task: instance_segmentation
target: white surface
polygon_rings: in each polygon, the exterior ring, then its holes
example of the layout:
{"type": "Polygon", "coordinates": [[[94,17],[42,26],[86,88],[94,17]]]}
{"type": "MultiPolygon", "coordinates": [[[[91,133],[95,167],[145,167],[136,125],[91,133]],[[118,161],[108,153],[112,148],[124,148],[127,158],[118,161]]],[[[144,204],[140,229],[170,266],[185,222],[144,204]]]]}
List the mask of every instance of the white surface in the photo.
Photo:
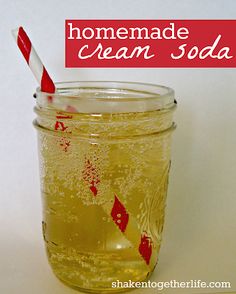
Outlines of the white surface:
{"type": "MultiPolygon", "coordinates": [[[[32,97],[36,83],[19,52],[11,35],[11,30],[22,24],[31,37],[38,52],[55,80],[122,80],[143,81],[167,85],[174,88],[179,103],[176,118],[178,125],[173,142],[173,157],[166,222],[159,266],[152,279],[158,281],[201,279],[208,281],[231,281],[232,290],[236,290],[236,199],[235,195],[236,157],[236,134],[235,130],[236,120],[236,69],[64,69],[64,20],[71,18],[127,18],[168,19],[189,18],[236,19],[236,2],[227,0],[174,1],[108,0],[93,1],[89,0],[46,1],[18,0],[7,1],[0,0],[1,13],[0,24],[1,44],[0,65],[1,90],[0,119],[1,134],[0,155],[0,210],[0,293],[7,294],[31,293],[38,294],[62,294],[77,293],[58,282],[49,269],[44,252],[41,234],[41,206],[39,190],[36,133],[32,126],[34,101],[32,97]]],[[[157,290],[139,290],[138,293],[157,293],[157,290]]],[[[191,290],[182,290],[178,293],[191,293],[191,290]]],[[[174,290],[167,290],[163,293],[177,293],[174,290]]],[[[211,292],[199,290],[197,292],[211,292]]]]}

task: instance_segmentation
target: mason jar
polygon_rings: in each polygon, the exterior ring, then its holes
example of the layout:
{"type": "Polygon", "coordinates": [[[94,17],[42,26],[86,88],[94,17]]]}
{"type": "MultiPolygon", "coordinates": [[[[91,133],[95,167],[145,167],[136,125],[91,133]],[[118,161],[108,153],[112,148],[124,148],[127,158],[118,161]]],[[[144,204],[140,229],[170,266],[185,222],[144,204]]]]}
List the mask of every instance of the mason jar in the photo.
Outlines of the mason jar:
{"type": "Polygon", "coordinates": [[[55,94],[44,93],[37,89],[35,111],[37,116],[34,122],[38,135],[41,187],[43,210],[42,228],[48,259],[54,273],[64,283],[79,290],[98,293],[123,290],[114,286],[116,281],[124,282],[128,281],[141,282],[149,278],[157,263],[163,229],[171,150],[171,135],[176,126],[173,122],[173,113],[176,107],[173,90],[167,87],[152,84],[121,82],[67,82],[56,84],[57,90],[55,94]]]}

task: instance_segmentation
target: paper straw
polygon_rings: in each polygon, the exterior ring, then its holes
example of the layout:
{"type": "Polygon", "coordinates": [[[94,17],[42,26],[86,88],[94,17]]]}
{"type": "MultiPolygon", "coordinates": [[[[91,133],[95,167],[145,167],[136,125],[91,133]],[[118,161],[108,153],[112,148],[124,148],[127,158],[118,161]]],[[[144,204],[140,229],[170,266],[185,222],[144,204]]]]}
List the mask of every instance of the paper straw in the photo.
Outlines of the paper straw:
{"type": "MultiPolygon", "coordinates": [[[[145,262],[147,266],[150,264],[151,259],[155,259],[156,255],[152,251],[152,241],[150,237],[146,232],[140,232],[138,225],[134,217],[128,213],[125,207],[119,199],[115,193],[114,196],[114,201],[112,205],[108,204],[103,205],[103,210],[112,218],[114,223],[118,228],[123,235],[138,249],[140,255],[145,262]]],[[[54,84],[42,62],[35,50],[29,38],[23,28],[24,27],[20,27],[12,31],[14,37],[20,50],[24,57],[31,70],[41,87],[42,92],[52,93],[56,93],[56,88],[54,84]]],[[[64,131],[68,128],[65,127],[63,122],[56,121],[55,128],[56,132],[58,130],[64,131]],[[63,130],[59,126],[63,126],[63,130]]],[[[70,145],[70,141],[67,141],[60,144],[63,148],[63,150],[67,152],[67,150],[70,145]]],[[[97,191],[94,183],[90,183],[90,190],[96,197],[97,191]]],[[[67,105],[66,108],[68,110],[73,110],[73,112],[77,112],[74,107],[67,105]]]]}
{"type": "Polygon", "coordinates": [[[23,28],[24,27],[20,27],[12,31],[12,33],[20,50],[24,57],[31,70],[41,87],[41,91],[49,93],[55,93],[56,89],[55,85],[54,84],[47,71],[38,55],[33,46],[32,43],[23,28]]]}
{"type": "MultiPolygon", "coordinates": [[[[153,242],[152,238],[149,234],[149,232],[143,231],[141,233],[135,217],[128,213],[124,205],[120,201],[116,195],[114,195],[114,200],[112,209],[110,213],[112,217],[114,222],[118,227],[119,229],[126,237],[132,244],[136,244],[140,255],[145,262],[147,266],[151,265],[151,268],[157,261],[157,256],[158,252],[153,247],[153,242]]],[[[166,193],[168,180],[168,176],[170,167],[169,163],[165,168],[158,188],[154,196],[154,197],[158,197],[158,194],[166,193]]],[[[107,206],[103,208],[109,213],[110,207],[107,206]]],[[[164,197],[167,195],[160,195],[164,197]]]]}
{"type": "MultiPolygon", "coordinates": [[[[117,194],[114,194],[111,202],[104,203],[102,207],[106,214],[110,216],[115,224],[119,230],[126,238],[139,252],[140,256],[147,266],[152,268],[155,264],[157,260],[157,256],[158,252],[156,248],[153,248],[153,241],[150,233],[145,231],[141,231],[138,224],[136,219],[133,215],[129,213],[117,194]]],[[[99,188],[100,178],[97,170],[95,165],[89,160],[87,160],[83,172],[83,180],[88,184],[89,188],[92,193],[94,197],[99,197],[98,192],[99,188]]],[[[164,170],[162,177],[159,183],[159,186],[154,197],[165,197],[167,186],[170,164],[168,163],[164,170]]]]}

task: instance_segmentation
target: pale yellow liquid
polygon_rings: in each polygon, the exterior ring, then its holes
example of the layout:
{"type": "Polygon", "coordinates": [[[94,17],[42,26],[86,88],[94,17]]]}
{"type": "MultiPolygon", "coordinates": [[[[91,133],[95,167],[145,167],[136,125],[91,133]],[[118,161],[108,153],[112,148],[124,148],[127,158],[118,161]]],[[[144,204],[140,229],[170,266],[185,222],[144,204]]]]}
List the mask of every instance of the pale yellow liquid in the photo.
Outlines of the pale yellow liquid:
{"type": "Polygon", "coordinates": [[[150,275],[156,264],[161,241],[170,158],[170,142],[171,132],[162,130],[171,125],[169,115],[151,112],[147,113],[104,115],[94,117],[94,125],[87,121],[88,115],[73,116],[73,120],[63,120],[65,125],[69,126],[66,132],[53,131],[54,122],[46,117],[41,119],[39,124],[50,131],[41,129],[39,133],[39,142],[41,173],[41,185],[43,201],[43,232],[49,261],[57,277],[67,284],[78,289],[96,292],[118,290],[111,287],[113,281],[143,281],[150,275]],[[124,234],[114,222],[110,214],[115,194],[130,215],[126,231],[124,234]],[[152,243],[152,256],[148,265],[139,252],[140,237],[143,232],[150,236],[152,243]],[[95,178],[100,178],[96,184],[97,194],[93,193],[90,188],[90,182],[95,178]],[[94,170],[85,178],[86,168],[94,170]],[[86,160],[90,161],[90,166],[86,167],[86,160]],[[94,138],[93,134],[101,134],[94,138]]]}

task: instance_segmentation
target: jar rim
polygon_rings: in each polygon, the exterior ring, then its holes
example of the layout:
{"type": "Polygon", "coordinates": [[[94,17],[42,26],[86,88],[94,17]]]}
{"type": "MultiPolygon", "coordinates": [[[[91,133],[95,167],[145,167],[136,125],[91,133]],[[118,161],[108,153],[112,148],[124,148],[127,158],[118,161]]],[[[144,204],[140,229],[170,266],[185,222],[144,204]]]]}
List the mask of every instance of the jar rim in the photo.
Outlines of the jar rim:
{"type": "Polygon", "coordinates": [[[73,106],[70,108],[77,108],[81,109],[81,104],[85,103],[89,103],[94,106],[103,104],[112,107],[112,111],[122,105],[131,105],[133,109],[142,108],[141,106],[145,104],[145,108],[158,109],[163,109],[170,108],[175,104],[174,91],[172,88],[161,85],[149,83],[121,81],[69,81],[67,82],[59,82],[55,83],[57,91],[54,93],[43,92],[39,86],[36,90],[36,97],[38,106],[48,108],[56,108],[60,110],[65,110],[65,106],[73,106]]]}

